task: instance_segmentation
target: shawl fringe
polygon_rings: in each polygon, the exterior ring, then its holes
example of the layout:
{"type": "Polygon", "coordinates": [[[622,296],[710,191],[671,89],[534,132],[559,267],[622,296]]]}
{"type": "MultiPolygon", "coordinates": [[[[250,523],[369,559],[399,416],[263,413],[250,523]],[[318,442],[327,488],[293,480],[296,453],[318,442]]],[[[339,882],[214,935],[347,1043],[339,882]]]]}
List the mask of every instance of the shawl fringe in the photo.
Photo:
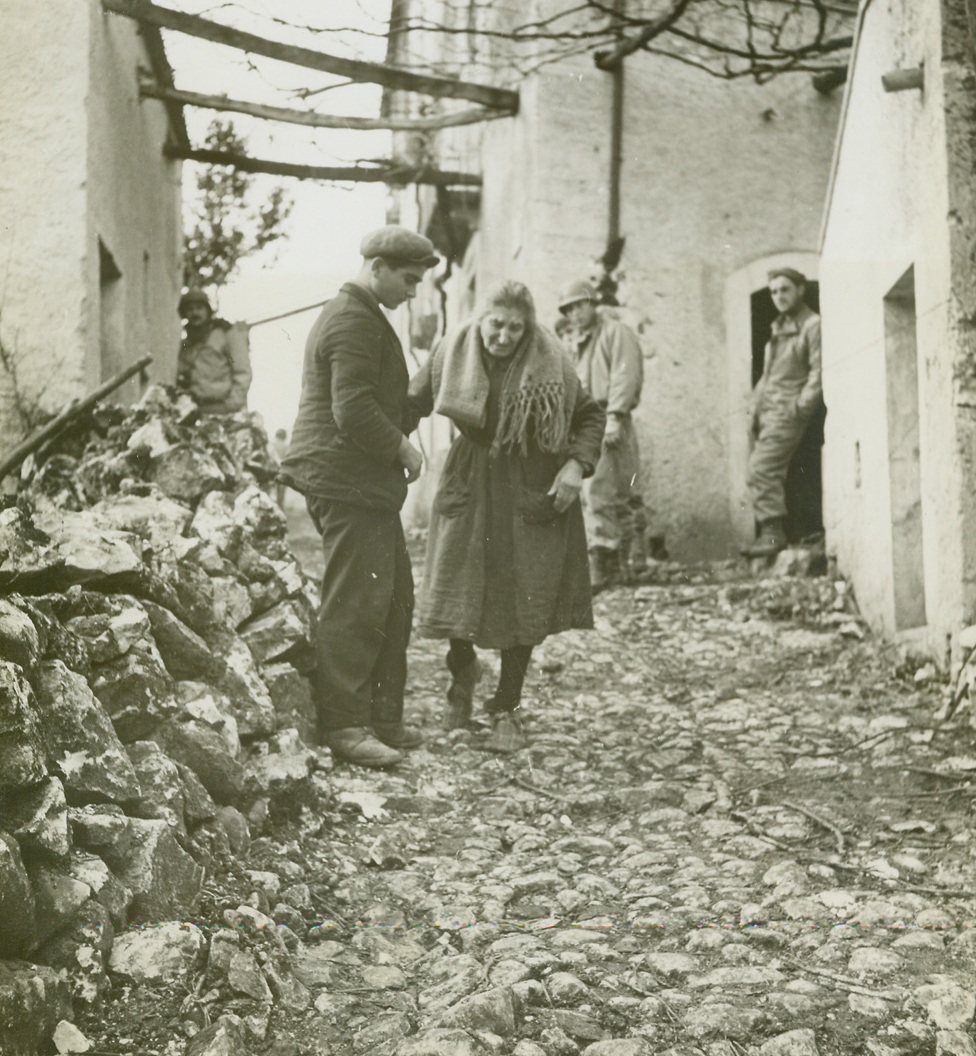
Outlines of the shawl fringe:
{"type": "MultiPolygon", "coordinates": [[[[556,336],[538,325],[523,340],[525,346],[514,353],[512,363],[505,375],[498,426],[492,449],[527,453],[530,438],[543,451],[556,454],[566,449],[570,440],[572,411],[575,404],[577,379],[563,347],[556,336]]],[[[483,428],[486,419],[489,384],[482,357],[482,343],[476,322],[468,322],[452,335],[447,335],[434,352],[432,363],[432,383],[435,394],[434,410],[463,426],[483,428]]]]}

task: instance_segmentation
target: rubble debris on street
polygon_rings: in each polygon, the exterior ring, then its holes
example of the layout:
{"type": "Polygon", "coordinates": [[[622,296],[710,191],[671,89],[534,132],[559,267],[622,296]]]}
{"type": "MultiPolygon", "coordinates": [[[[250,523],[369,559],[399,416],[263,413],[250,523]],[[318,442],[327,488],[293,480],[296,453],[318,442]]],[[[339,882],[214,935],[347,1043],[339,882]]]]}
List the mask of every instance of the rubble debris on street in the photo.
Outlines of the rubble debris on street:
{"type": "Polygon", "coordinates": [[[246,415],[201,420],[185,399],[154,387],[133,411],[105,408],[25,472],[20,490],[0,519],[0,1052],[118,1053],[127,1056],[871,1056],[976,1056],[976,840],[973,827],[976,757],[971,656],[950,672],[870,635],[843,580],[810,572],[794,554],[757,579],[745,562],[695,567],[655,561],[644,585],[608,590],[595,599],[596,629],[553,637],[536,653],[525,691],[528,750],[502,759],[480,751],[478,728],[441,732],[445,643],[413,642],[407,708],[428,739],[395,770],[377,774],[336,762],[315,744],[309,681],[316,539],[304,551],[262,484],[270,477],[263,430],[246,415]]]}

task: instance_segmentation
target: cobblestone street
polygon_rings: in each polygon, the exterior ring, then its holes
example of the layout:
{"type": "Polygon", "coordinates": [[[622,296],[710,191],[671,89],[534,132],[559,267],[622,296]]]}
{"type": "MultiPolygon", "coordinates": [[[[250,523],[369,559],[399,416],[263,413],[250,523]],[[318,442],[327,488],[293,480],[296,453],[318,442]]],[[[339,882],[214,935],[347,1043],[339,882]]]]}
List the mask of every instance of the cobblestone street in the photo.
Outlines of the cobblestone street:
{"type": "MultiPolygon", "coordinates": [[[[747,580],[728,567],[694,574],[661,565],[664,583],[607,592],[596,599],[596,631],[563,635],[539,649],[526,686],[527,751],[503,759],[478,750],[479,730],[437,733],[445,679],[442,643],[413,642],[408,710],[429,738],[398,770],[377,775],[340,764],[326,775],[336,809],[323,821],[308,819],[287,844],[266,837],[253,841],[249,868],[305,892],[289,922],[302,940],[294,951],[294,974],[310,989],[314,1004],[292,1023],[271,1021],[267,1039],[294,1037],[294,1052],[459,1056],[490,1052],[534,1056],[692,1056],[972,1053],[976,935],[976,870],[971,815],[976,753],[968,709],[940,726],[944,687],[915,672],[911,657],[880,644],[841,611],[844,594],[830,579],[747,580]]],[[[483,699],[491,690],[491,671],[479,687],[483,699]]]]}

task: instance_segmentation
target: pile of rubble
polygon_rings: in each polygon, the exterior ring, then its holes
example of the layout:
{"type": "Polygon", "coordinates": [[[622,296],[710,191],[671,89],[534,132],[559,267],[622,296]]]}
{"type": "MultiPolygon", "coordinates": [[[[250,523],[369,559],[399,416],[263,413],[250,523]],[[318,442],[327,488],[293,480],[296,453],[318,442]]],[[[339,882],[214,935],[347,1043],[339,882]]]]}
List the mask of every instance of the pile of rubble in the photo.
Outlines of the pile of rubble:
{"type": "Polygon", "coordinates": [[[27,1052],[71,1023],[71,1000],[92,1001],[107,990],[115,932],[131,923],[184,919],[200,897],[206,871],[245,846],[270,820],[299,813],[324,788],[312,740],[313,711],[307,675],[312,666],[310,585],[285,543],[285,519],[258,482],[270,476],[266,435],[254,415],[202,419],[190,399],[153,386],[134,409],[103,408],[22,475],[20,490],[0,512],[0,1052],[27,1052]]]}

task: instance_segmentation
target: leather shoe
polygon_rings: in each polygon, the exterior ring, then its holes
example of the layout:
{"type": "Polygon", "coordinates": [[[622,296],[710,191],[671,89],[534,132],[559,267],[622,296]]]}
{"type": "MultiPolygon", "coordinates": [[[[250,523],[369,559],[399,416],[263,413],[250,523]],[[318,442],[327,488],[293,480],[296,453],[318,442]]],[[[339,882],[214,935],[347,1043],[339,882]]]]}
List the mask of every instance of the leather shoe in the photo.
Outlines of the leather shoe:
{"type": "Polygon", "coordinates": [[[380,741],[369,727],[345,727],[327,731],[323,739],[335,758],[361,766],[369,768],[383,769],[399,763],[404,758],[400,752],[380,741]]]}
{"type": "Polygon", "coordinates": [[[415,748],[423,743],[423,738],[418,728],[400,721],[390,722],[374,721],[371,726],[376,737],[386,745],[392,748],[400,750],[407,750],[415,748]]]}

